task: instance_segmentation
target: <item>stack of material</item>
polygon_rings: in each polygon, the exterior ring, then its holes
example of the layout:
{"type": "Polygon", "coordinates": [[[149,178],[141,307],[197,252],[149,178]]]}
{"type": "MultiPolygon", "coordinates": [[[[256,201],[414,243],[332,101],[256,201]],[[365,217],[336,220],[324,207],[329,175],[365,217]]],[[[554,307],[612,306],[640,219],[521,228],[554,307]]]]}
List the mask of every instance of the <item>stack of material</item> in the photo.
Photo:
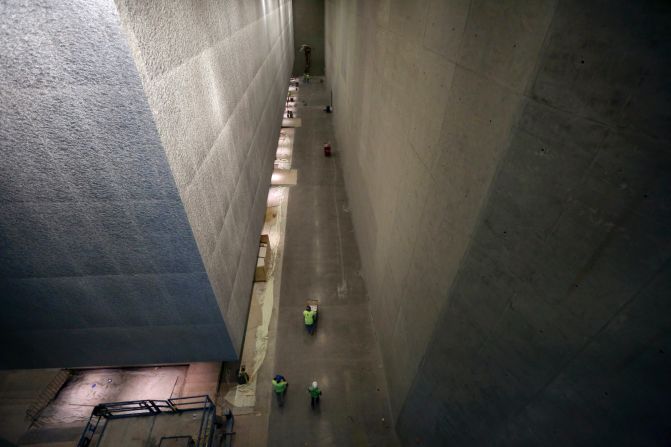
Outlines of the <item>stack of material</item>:
{"type": "Polygon", "coordinates": [[[260,246],[257,261],[255,276],[255,281],[260,282],[267,280],[267,275],[269,267],[270,253],[270,247],[269,238],[267,234],[263,234],[265,235],[261,235],[260,242],[260,246]]]}

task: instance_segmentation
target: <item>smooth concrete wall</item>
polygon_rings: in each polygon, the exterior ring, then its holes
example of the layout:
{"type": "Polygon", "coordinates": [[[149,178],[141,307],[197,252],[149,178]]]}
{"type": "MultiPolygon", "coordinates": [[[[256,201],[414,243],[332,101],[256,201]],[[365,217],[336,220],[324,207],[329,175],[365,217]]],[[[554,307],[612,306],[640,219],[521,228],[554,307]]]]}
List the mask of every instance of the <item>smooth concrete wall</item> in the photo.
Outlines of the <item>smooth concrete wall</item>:
{"type": "Polygon", "coordinates": [[[122,34],[116,10],[112,1],[4,1],[0,7],[0,196],[0,320],[1,331],[0,368],[88,366],[235,358],[235,351],[221,315],[166,158],[129,49],[122,34]]]}
{"type": "Polygon", "coordinates": [[[294,31],[294,52],[293,75],[298,76],[302,75],[305,71],[305,54],[299,51],[302,44],[309,44],[311,47],[311,61],[310,74],[319,76],[324,75],[325,53],[324,41],[325,37],[324,32],[324,21],[325,17],[324,4],[324,0],[293,0],[292,4],[294,31]]]}
{"type": "MultiPolygon", "coordinates": [[[[389,5],[350,2],[348,6],[327,2],[327,71],[333,92],[338,147],[344,158],[346,179],[364,270],[373,310],[373,318],[380,340],[388,376],[394,413],[399,414],[459,266],[494,174],[522,105],[522,96],[501,81],[490,82],[488,67],[471,68],[457,62],[459,46],[444,48],[445,19],[439,20],[440,14],[453,16],[440,9],[441,3],[431,4],[402,2],[389,5]],[[428,27],[424,24],[429,15],[433,20],[428,27]]],[[[519,50],[536,57],[550,16],[541,6],[524,13],[525,29],[517,29],[519,50]]],[[[476,51],[484,52],[473,32],[464,33],[465,24],[455,23],[451,28],[459,29],[470,56],[477,59],[476,51]]],[[[499,75],[516,81],[519,90],[525,86],[519,76],[529,77],[535,64],[531,61],[499,75]]]]}
{"type": "Polygon", "coordinates": [[[338,154],[342,155],[351,207],[390,390],[397,431],[406,445],[534,445],[655,444],[663,441],[670,429],[663,405],[669,401],[671,287],[671,170],[669,102],[669,7],[662,3],[551,1],[396,1],[378,2],[326,2],[327,76],[333,90],[338,154]]]}
{"type": "Polygon", "coordinates": [[[152,1],[116,0],[124,30],[128,38],[162,142],[200,252],[236,351],[240,353],[248,311],[261,231],[288,81],[293,60],[291,2],[275,0],[222,2],[218,1],[152,1]]]}

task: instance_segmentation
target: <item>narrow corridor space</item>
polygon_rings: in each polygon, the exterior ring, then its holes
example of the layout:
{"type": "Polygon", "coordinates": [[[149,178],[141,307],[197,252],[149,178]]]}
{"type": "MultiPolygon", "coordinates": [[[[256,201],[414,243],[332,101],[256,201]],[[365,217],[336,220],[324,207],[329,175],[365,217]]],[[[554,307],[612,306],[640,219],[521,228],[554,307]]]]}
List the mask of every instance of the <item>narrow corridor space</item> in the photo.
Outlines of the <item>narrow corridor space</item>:
{"type": "Polygon", "coordinates": [[[326,85],[321,78],[313,78],[309,84],[302,82],[296,96],[296,117],[302,119],[302,126],[296,129],[292,167],[298,169],[298,184],[292,188],[288,205],[283,266],[273,373],[284,375],[289,384],[284,406],[280,408],[276,400],[271,403],[268,446],[392,446],[397,444],[391,420],[382,362],[372,325],[365,286],[360,273],[360,259],[348,206],[330,115],[323,110],[330,98],[326,85]],[[308,300],[319,300],[318,326],[313,336],[306,331],[302,314],[308,300]],[[315,380],[323,393],[316,409],[311,408],[308,388],[315,380]],[[322,148],[325,142],[330,142],[334,148],[333,157],[326,157],[322,148]]]}

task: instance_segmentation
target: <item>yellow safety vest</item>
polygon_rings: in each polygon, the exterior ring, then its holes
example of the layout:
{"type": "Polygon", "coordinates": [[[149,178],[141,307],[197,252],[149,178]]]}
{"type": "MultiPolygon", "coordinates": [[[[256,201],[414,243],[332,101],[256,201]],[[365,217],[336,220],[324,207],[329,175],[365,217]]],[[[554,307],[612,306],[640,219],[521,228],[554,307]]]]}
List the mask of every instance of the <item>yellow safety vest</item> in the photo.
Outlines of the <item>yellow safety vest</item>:
{"type": "Polygon", "coordinates": [[[310,325],[314,324],[314,318],[316,314],[316,311],[312,310],[311,311],[305,310],[303,312],[304,317],[305,325],[310,325]]]}

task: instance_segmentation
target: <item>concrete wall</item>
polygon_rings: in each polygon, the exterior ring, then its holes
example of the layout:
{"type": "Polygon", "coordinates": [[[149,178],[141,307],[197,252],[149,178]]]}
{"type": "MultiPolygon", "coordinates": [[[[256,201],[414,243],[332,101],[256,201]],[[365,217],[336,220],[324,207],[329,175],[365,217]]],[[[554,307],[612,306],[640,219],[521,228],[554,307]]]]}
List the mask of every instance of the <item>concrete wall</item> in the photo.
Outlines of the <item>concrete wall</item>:
{"type": "Polygon", "coordinates": [[[653,443],[663,440],[670,428],[662,407],[669,398],[669,303],[671,236],[671,154],[669,150],[669,42],[664,30],[670,16],[668,5],[564,1],[392,1],[378,2],[326,2],[327,76],[333,89],[336,131],[366,280],[390,389],[397,430],[406,445],[437,445],[653,443]]]}
{"type": "MultiPolygon", "coordinates": [[[[61,0],[2,3],[0,13],[4,19],[0,32],[0,227],[0,322],[3,328],[0,368],[85,366],[232,359],[239,351],[256,249],[256,240],[263,215],[263,190],[268,184],[281,107],[291,63],[290,5],[285,3],[278,17],[277,4],[254,8],[231,5],[196,22],[181,20],[182,28],[152,37],[172,47],[171,58],[185,57],[181,43],[196,51],[198,47],[183,36],[201,31],[209,43],[218,30],[255,55],[254,63],[231,63],[241,56],[224,53],[213,59],[229,75],[212,95],[205,94],[204,74],[213,69],[206,63],[172,86],[147,83],[148,68],[133,61],[137,40],[128,43],[112,0],[61,0]],[[225,203],[230,224],[215,229],[205,226],[202,216],[218,213],[225,203]],[[249,41],[243,31],[262,23],[265,37],[249,41]],[[218,151],[203,149],[213,132],[222,141],[218,151]],[[230,269],[226,290],[216,266],[224,261],[230,269]],[[226,189],[228,199],[215,202],[212,196],[226,189]],[[166,133],[166,116],[173,118],[174,133],[166,133]],[[222,168],[202,170],[216,159],[222,168]],[[222,121],[223,107],[232,107],[225,116],[236,118],[222,121]],[[265,77],[249,69],[263,65],[265,77]],[[160,112],[162,107],[180,111],[172,115],[160,112]],[[225,260],[212,261],[215,252],[225,260]],[[229,251],[223,255],[222,240],[229,251]]],[[[164,73],[167,66],[156,56],[151,73],[164,73]]]]}
{"type": "Polygon", "coordinates": [[[293,0],[292,5],[294,28],[294,54],[293,75],[298,76],[303,74],[305,70],[305,54],[298,51],[302,44],[308,44],[312,47],[311,56],[311,64],[310,73],[313,75],[324,75],[325,56],[324,41],[324,0],[293,0]]]}
{"type": "Polygon", "coordinates": [[[292,60],[291,1],[238,1],[225,4],[214,0],[206,2],[196,0],[187,2],[116,0],[124,30],[130,44],[160,136],[202,258],[237,353],[241,349],[266,202],[292,60]]]}

